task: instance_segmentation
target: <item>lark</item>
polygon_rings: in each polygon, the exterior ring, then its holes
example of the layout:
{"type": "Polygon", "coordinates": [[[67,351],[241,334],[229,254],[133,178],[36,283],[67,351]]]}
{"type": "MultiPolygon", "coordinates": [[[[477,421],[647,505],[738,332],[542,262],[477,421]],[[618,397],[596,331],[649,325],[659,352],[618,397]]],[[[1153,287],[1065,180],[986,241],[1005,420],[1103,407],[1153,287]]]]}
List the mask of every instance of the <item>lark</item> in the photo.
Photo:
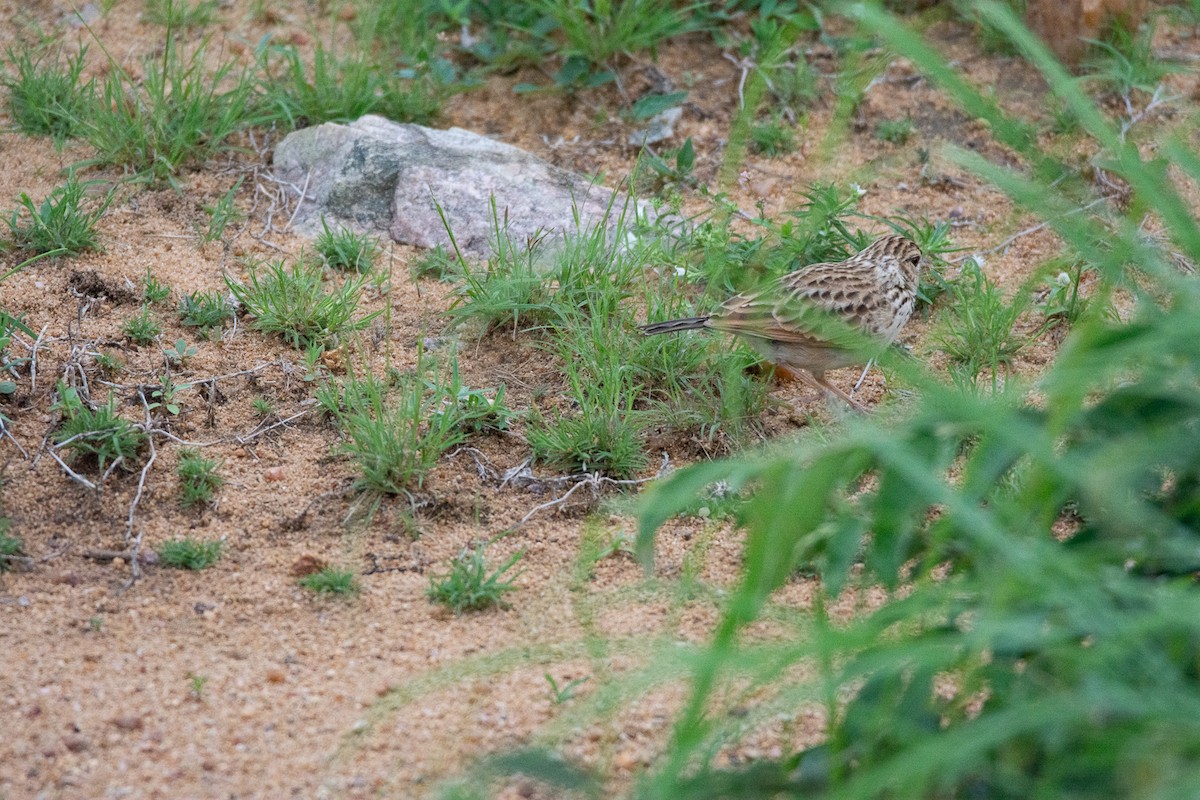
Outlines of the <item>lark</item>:
{"type": "Polygon", "coordinates": [[[915,243],[900,235],[889,235],[880,238],[854,256],[840,262],[811,264],[786,274],[764,288],[734,296],[710,315],[665,321],[639,327],[640,332],[650,335],[698,329],[707,329],[739,335],[784,377],[809,381],[863,412],[863,406],[823,377],[828,370],[866,362],[860,336],[866,335],[880,351],[894,342],[914,311],[923,254],[915,243]],[[855,329],[859,335],[846,335],[848,329],[855,329]],[[843,324],[830,324],[830,318],[843,324]]]}

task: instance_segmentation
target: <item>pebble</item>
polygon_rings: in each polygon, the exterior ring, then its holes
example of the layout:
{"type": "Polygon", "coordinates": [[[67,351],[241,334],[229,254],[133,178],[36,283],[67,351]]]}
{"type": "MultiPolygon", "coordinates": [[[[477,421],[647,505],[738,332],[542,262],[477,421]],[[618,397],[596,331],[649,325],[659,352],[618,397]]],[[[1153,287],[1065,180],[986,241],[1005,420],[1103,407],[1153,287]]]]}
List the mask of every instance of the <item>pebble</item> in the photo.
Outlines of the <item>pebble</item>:
{"type": "Polygon", "coordinates": [[[263,476],[266,481],[273,482],[282,481],[286,476],[286,472],[283,466],[276,466],[268,468],[263,472],[263,476]]]}

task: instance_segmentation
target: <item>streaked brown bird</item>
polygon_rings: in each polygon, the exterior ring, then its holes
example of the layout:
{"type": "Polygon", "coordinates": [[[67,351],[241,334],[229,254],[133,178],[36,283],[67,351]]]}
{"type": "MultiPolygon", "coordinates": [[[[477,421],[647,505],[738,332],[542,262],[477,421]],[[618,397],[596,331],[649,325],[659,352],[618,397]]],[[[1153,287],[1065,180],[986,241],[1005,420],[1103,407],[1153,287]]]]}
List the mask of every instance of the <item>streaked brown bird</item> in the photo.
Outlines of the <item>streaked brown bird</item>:
{"type": "Polygon", "coordinates": [[[665,321],[639,327],[647,335],[706,328],[738,335],[786,377],[806,379],[861,411],[864,407],[824,378],[825,371],[867,361],[861,343],[853,341],[863,335],[877,341],[880,350],[893,343],[914,312],[922,257],[919,247],[905,236],[889,235],[880,238],[854,256],[840,262],[815,263],[786,274],[764,288],[731,297],[711,315],[665,321]],[[860,333],[847,336],[846,325],[860,333]],[[840,320],[842,325],[830,324],[829,319],[840,320]]]}

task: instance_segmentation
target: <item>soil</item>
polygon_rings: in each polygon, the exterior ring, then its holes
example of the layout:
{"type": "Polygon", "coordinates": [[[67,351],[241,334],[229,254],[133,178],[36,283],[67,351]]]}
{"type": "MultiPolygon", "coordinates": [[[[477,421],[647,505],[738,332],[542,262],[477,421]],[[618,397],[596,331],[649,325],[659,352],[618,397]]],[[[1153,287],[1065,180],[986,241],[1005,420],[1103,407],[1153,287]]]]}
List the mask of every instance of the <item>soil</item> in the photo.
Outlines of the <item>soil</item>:
{"type": "MultiPolygon", "coordinates": [[[[388,500],[363,524],[352,464],[336,453],[338,431],[316,411],[299,353],[241,322],[200,346],[179,377],[206,383],[185,395],[169,430],[220,461],[227,484],[208,510],[183,511],[174,472],[181,445],[160,437],[143,487],[138,472],[115,472],[95,491],[73,481],[45,450],[58,417],[51,393],[71,364],[83,363],[93,383],[104,378],[80,348],[117,355],[126,363],[112,387],[129,419],[140,419],[135,387],[155,383],[162,367],[161,346],[133,346],[121,333],[122,322],[137,313],[146,272],[177,293],[224,289],[223,274],[241,274],[243,258],[298,254],[306,240],[264,227],[270,134],[245,151],[182,176],[181,188],[123,190],[99,223],[103,250],[66,261],[38,263],[0,283],[0,305],[37,331],[36,370],[21,370],[17,390],[0,409],[13,422],[2,444],[3,509],[31,562],[0,579],[0,765],[0,797],[423,797],[484,754],[545,742],[606,775],[618,792],[659,753],[681,699],[683,680],[666,680],[609,713],[588,702],[668,644],[705,641],[719,610],[719,591],[738,578],[741,535],[729,523],[688,516],[661,529],[654,578],[619,549],[585,576],[576,574],[581,542],[633,536],[635,520],[584,487],[567,502],[521,519],[565,490],[549,472],[518,489],[498,477],[529,456],[519,435],[484,436],[440,463],[419,493],[415,517],[404,500],[388,500]],[[495,563],[524,550],[510,607],[456,617],[425,598],[430,579],[464,548],[516,526],[488,549],[495,563]],[[126,553],[136,540],[147,554],[181,535],[224,540],[222,560],[200,573],[143,564],[136,582],[126,553]],[[194,232],[211,204],[243,177],[238,203],[248,221],[223,242],[200,245],[194,232]],[[295,575],[321,563],[349,566],[358,573],[364,591],[348,599],[321,598],[299,587],[295,575]],[[251,403],[261,396],[285,422],[264,432],[251,403]],[[561,688],[581,679],[574,699],[556,703],[547,675],[561,688]]],[[[863,187],[862,211],[951,222],[957,245],[983,255],[986,273],[1010,292],[1019,291],[1060,245],[1047,227],[1009,239],[1037,224],[994,189],[945,160],[940,149],[947,141],[1009,164],[1011,155],[902,60],[895,60],[869,90],[846,138],[824,147],[835,103],[830,83],[798,132],[799,151],[773,159],[749,154],[729,192],[740,207],[777,216],[800,205],[799,191],[816,181],[863,187]],[[871,133],[881,120],[907,117],[917,130],[904,145],[882,142],[871,133]]],[[[615,89],[514,97],[513,85],[547,78],[528,71],[499,77],[450,100],[438,124],[481,131],[587,175],[627,176],[637,158],[615,89]]],[[[699,182],[715,185],[736,104],[740,70],[704,35],[661,46],[656,63],[640,57],[625,66],[624,89],[633,97],[662,78],[691,92],[674,143],[693,138],[699,182]]],[[[391,319],[365,336],[373,366],[413,367],[421,341],[444,331],[452,286],[408,277],[415,249],[389,248],[391,319]]],[[[160,42],[162,29],[139,20],[140,2],[121,0],[87,32],[63,23],[68,3],[0,1],[0,45],[26,47],[36,28],[67,40],[98,44],[130,65],[160,42]]],[[[970,27],[942,19],[925,31],[968,80],[989,87],[1007,108],[1036,121],[1047,117],[1044,83],[1022,60],[982,52],[970,27]]],[[[508,386],[513,408],[566,392],[552,360],[528,343],[501,335],[463,342],[460,360],[468,386],[508,386]]],[[[0,132],[0,203],[12,209],[23,192],[40,202],[90,150],[0,132]]],[[[245,3],[222,3],[213,41],[244,58],[263,35],[307,44],[328,25],[294,2],[273,4],[269,21],[255,21],[245,3]]],[[[721,754],[736,763],[821,741],[824,720],[815,705],[765,726],[721,754]]],[[[830,414],[821,398],[800,386],[775,388],[764,428],[776,439],[830,414]]],[[[780,628],[801,623],[815,586],[799,576],[775,600],[780,628]]],[[[1034,376],[1053,356],[1059,337],[1049,332],[1021,352],[1013,370],[1034,376]]],[[[1200,48],[1189,30],[1159,29],[1159,48],[1196,57],[1200,48]]],[[[938,367],[927,320],[908,326],[903,343],[938,367]]],[[[654,441],[676,467],[698,457],[695,443],[682,436],[654,441]]],[[[166,305],[162,343],[197,339],[166,305]]],[[[881,592],[842,597],[838,612],[849,615],[885,600],[881,592]]],[[[496,790],[501,797],[547,797],[543,789],[521,779],[496,790]]],[[[1090,154],[1071,138],[1046,135],[1047,146],[1082,159],[1090,154]]],[[[861,390],[864,403],[877,403],[887,390],[876,371],[861,390]]],[[[1171,93],[1195,98],[1195,75],[1171,76],[1171,93]]],[[[1187,109],[1183,100],[1142,124],[1147,131],[1187,109]]],[[[365,296],[364,312],[385,308],[382,290],[365,296]]],[[[1020,324],[1033,333],[1042,321],[1032,314],[1020,324]]],[[[92,169],[87,176],[112,181],[119,175],[92,169]]],[[[848,386],[856,369],[830,375],[848,386]]]]}

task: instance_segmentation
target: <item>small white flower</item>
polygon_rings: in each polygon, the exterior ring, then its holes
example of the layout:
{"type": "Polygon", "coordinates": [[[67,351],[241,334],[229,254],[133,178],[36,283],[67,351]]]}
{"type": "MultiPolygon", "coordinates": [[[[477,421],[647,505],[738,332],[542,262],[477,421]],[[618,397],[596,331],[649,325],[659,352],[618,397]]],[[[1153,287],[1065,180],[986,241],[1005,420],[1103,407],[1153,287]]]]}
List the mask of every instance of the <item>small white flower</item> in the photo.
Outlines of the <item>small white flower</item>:
{"type": "Polygon", "coordinates": [[[1071,284],[1071,278],[1069,274],[1065,272],[1060,272],[1056,277],[1056,282],[1058,286],[1065,288],[1071,284]]]}
{"type": "Polygon", "coordinates": [[[851,189],[855,192],[858,197],[862,197],[867,193],[865,189],[861,187],[858,183],[851,183],[850,185],[851,189]]]}
{"type": "Polygon", "coordinates": [[[681,278],[686,276],[686,268],[682,267],[675,267],[675,272],[676,276],[681,278]]]}

